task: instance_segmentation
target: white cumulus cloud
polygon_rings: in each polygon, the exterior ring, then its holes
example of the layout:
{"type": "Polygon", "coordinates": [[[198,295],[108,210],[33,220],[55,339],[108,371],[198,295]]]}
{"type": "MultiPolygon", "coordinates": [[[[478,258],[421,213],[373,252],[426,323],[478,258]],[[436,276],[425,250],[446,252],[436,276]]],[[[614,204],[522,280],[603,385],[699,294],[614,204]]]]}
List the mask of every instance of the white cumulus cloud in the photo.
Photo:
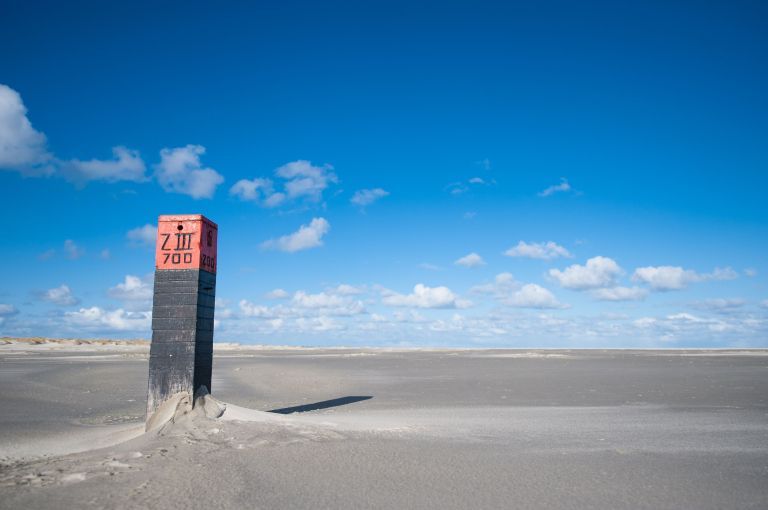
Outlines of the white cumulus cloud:
{"type": "Polygon", "coordinates": [[[239,198],[244,201],[257,201],[269,197],[273,192],[273,182],[269,179],[259,178],[255,178],[250,180],[246,179],[239,180],[230,188],[229,192],[230,194],[239,198]]]}
{"type": "Polygon", "coordinates": [[[554,259],[560,257],[570,258],[572,256],[568,250],[554,242],[551,241],[539,243],[528,243],[524,241],[520,241],[517,245],[507,250],[504,254],[510,257],[523,257],[535,259],[548,260],[554,259]]]}
{"type": "Polygon", "coordinates": [[[47,163],[52,159],[52,155],[47,151],[45,135],[34,128],[27,116],[27,109],[24,104],[19,93],[6,85],[0,84],[0,169],[14,170],[26,175],[34,175],[49,174],[54,170],[47,163]]]}
{"type": "Polygon", "coordinates": [[[547,309],[565,308],[565,305],[561,304],[549,290],[533,283],[529,283],[524,285],[517,291],[512,294],[505,302],[510,306],[526,308],[547,309]]]}
{"type": "Polygon", "coordinates": [[[203,167],[200,158],[205,152],[205,147],[191,144],[184,147],[162,149],[160,153],[161,161],[155,165],[155,175],[162,188],[168,192],[184,194],[196,199],[205,198],[212,198],[216,189],[224,180],[223,176],[211,168],[203,167]]]}
{"type": "Polygon", "coordinates": [[[274,249],[287,252],[294,252],[321,246],[323,243],[322,238],[330,231],[330,223],[323,218],[313,218],[310,224],[301,226],[298,231],[288,235],[283,236],[277,239],[272,239],[262,243],[261,247],[265,249],[274,249]]]}
{"type": "Polygon", "coordinates": [[[76,159],[63,163],[61,169],[63,176],[73,182],[83,184],[89,181],[117,182],[121,181],[142,182],[147,180],[145,163],[137,151],[121,146],[112,148],[113,160],[101,160],[95,159],[84,161],[76,159]]]}
{"type": "Polygon", "coordinates": [[[520,288],[520,284],[511,273],[499,273],[494,278],[492,283],[485,283],[481,285],[476,285],[469,290],[472,294],[489,294],[498,299],[504,299],[508,297],[512,291],[520,288]]]}
{"type": "Polygon", "coordinates": [[[132,229],[127,232],[126,237],[132,246],[154,246],[156,241],[157,233],[157,226],[150,224],[146,224],[146,225],[132,229]]]}
{"type": "Polygon", "coordinates": [[[349,297],[331,293],[322,292],[315,294],[310,294],[303,291],[297,291],[291,299],[291,305],[298,308],[311,309],[320,309],[327,315],[357,315],[365,312],[365,308],[362,302],[349,297]]]}
{"type": "Polygon", "coordinates": [[[520,287],[520,285],[511,273],[505,272],[495,275],[494,282],[475,286],[469,291],[478,294],[492,294],[498,297],[503,297],[507,295],[512,291],[520,287]]]}
{"type": "Polygon", "coordinates": [[[92,331],[106,332],[117,331],[144,331],[149,329],[151,324],[151,312],[130,312],[123,309],[118,309],[111,311],[95,306],[88,308],[82,308],[77,311],[66,312],[64,318],[68,324],[92,331]]]}
{"type": "Polygon", "coordinates": [[[635,301],[644,299],[648,294],[648,290],[638,287],[631,287],[615,286],[617,287],[600,288],[592,291],[591,295],[597,299],[603,301],[635,301]]]}
{"type": "Polygon", "coordinates": [[[486,264],[485,262],[479,254],[473,252],[469,254],[456,260],[454,264],[466,267],[476,267],[481,266],[486,264]]]}
{"type": "Polygon", "coordinates": [[[230,188],[230,194],[246,201],[253,201],[265,207],[273,208],[299,200],[304,200],[310,202],[319,202],[325,189],[331,184],[338,182],[338,178],[334,172],[331,165],[316,166],[306,160],[298,160],[286,164],[276,169],[274,173],[281,187],[271,180],[266,178],[242,179],[230,188]]]}
{"type": "Polygon", "coordinates": [[[341,295],[357,295],[362,293],[363,291],[362,289],[348,284],[340,284],[332,291],[335,293],[341,295]]]}
{"type": "Polygon", "coordinates": [[[81,301],[76,297],[74,296],[69,286],[63,283],[61,286],[49,289],[39,294],[39,297],[44,301],[50,302],[60,306],[71,306],[76,305],[81,301]]]}
{"type": "Polygon", "coordinates": [[[446,286],[429,287],[420,283],[415,285],[412,293],[404,295],[392,292],[386,292],[382,300],[385,305],[394,306],[426,308],[466,308],[471,306],[471,302],[461,299],[446,286]]]}
{"type": "Polygon", "coordinates": [[[646,267],[636,268],[631,280],[648,284],[655,290],[679,290],[685,288],[689,283],[699,281],[697,273],[691,270],[686,270],[678,266],[661,266],[655,267],[650,266],[646,267]]]}
{"type": "Polygon", "coordinates": [[[329,308],[341,306],[344,302],[344,298],[340,296],[322,292],[315,294],[311,294],[300,290],[295,293],[291,301],[293,305],[305,308],[329,308]]]}
{"type": "Polygon", "coordinates": [[[14,306],[10,304],[6,304],[0,303],[0,317],[8,317],[19,313],[18,309],[14,306]]]}
{"type": "Polygon", "coordinates": [[[710,273],[700,274],[695,271],[683,268],[679,266],[647,266],[636,269],[632,277],[633,281],[645,283],[650,286],[653,290],[660,291],[680,290],[686,288],[689,284],[697,282],[716,280],[731,280],[737,278],[738,274],[731,268],[716,268],[710,273]]]}
{"type": "Polygon", "coordinates": [[[353,204],[362,207],[364,207],[372,204],[381,198],[388,196],[390,193],[381,188],[375,188],[373,189],[363,189],[356,191],[350,201],[353,204]]]}
{"type": "MultiPolygon", "coordinates": [[[[274,306],[267,306],[258,304],[245,300],[239,301],[239,306],[243,316],[269,320],[292,318],[300,318],[326,316],[342,316],[349,317],[365,313],[365,307],[362,301],[354,298],[349,294],[340,293],[338,287],[314,294],[302,290],[296,291],[288,302],[274,306]]],[[[280,289],[276,289],[281,299],[288,297],[288,293],[280,289]]]]}
{"type": "Polygon", "coordinates": [[[329,317],[323,316],[318,317],[308,318],[301,318],[297,319],[295,324],[299,331],[315,331],[319,332],[340,330],[345,329],[345,326],[329,317]]]}
{"type": "MultiPolygon", "coordinates": [[[[45,134],[34,129],[27,115],[27,110],[18,92],[5,85],[0,84],[0,169],[15,170],[27,176],[58,175],[78,185],[83,185],[90,181],[100,181],[112,183],[121,181],[142,182],[150,180],[146,174],[146,164],[137,151],[123,146],[112,147],[113,159],[61,160],[48,151],[45,134]]],[[[155,167],[155,177],[165,191],[185,194],[197,198],[211,198],[217,186],[223,182],[223,177],[213,169],[203,167],[199,158],[205,151],[204,147],[197,145],[171,149],[165,148],[160,152],[161,160],[155,167]]]]}
{"type": "Polygon", "coordinates": [[[644,317],[637,319],[632,322],[636,327],[643,328],[649,328],[654,326],[658,322],[656,318],[650,317],[644,317]]]}
{"type": "Polygon", "coordinates": [[[314,201],[319,201],[323,191],[327,188],[330,183],[338,182],[338,177],[334,174],[332,165],[325,165],[321,167],[312,165],[311,162],[304,160],[298,160],[282,166],[274,172],[277,176],[287,180],[285,184],[286,195],[289,199],[293,199],[301,197],[306,197],[314,201]]]}
{"type": "Polygon", "coordinates": [[[549,275],[563,287],[574,290],[582,290],[616,286],[615,285],[616,278],[624,272],[619,265],[611,258],[600,256],[589,258],[585,265],[574,264],[562,271],[557,269],[553,269],[549,270],[549,275]]]}
{"type": "Polygon", "coordinates": [[[283,289],[281,288],[276,288],[266,294],[267,299],[284,299],[288,297],[289,293],[283,289]]]}
{"type": "Polygon", "coordinates": [[[270,319],[274,318],[275,314],[270,307],[253,303],[244,299],[239,302],[239,307],[242,314],[246,317],[252,317],[270,319]]]}
{"type": "Polygon", "coordinates": [[[126,275],[124,281],[109,289],[107,292],[110,297],[123,301],[147,301],[152,299],[153,291],[151,275],[144,278],[132,275],[126,275]]]}

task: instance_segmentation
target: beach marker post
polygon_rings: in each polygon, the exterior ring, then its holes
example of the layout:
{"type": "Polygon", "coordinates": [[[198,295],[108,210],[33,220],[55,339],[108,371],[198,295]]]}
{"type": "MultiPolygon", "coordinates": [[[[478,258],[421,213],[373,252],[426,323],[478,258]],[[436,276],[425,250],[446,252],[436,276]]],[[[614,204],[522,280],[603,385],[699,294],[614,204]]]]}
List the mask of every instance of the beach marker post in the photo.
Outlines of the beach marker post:
{"type": "Polygon", "coordinates": [[[152,338],[150,350],[147,407],[147,421],[163,401],[180,392],[187,392],[192,400],[195,393],[204,386],[211,392],[213,337],[217,259],[217,225],[202,215],[160,215],[158,221],[155,260],[155,271],[152,318],[152,338]]]}

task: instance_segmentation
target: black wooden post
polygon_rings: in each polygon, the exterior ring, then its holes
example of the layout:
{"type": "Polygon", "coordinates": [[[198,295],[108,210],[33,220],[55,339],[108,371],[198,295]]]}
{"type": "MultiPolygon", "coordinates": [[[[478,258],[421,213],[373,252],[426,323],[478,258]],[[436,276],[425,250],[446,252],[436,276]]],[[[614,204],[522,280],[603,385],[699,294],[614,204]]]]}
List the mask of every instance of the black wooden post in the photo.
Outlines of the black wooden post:
{"type": "Polygon", "coordinates": [[[187,392],[191,399],[202,386],[211,391],[213,336],[217,256],[217,225],[201,215],[170,215],[159,217],[156,251],[156,264],[152,321],[152,340],[150,349],[147,415],[147,421],[161,403],[178,392],[187,392]]]}

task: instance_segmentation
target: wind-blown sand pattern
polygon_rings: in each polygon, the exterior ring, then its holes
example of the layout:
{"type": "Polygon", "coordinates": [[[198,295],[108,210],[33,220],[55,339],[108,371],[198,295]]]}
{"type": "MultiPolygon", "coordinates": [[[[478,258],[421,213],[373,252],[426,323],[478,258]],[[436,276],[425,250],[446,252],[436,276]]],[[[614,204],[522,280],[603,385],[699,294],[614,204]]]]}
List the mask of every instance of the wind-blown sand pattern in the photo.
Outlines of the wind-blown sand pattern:
{"type": "Polygon", "coordinates": [[[135,345],[80,345],[68,350],[65,343],[23,345],[15,341],[0,347],[0,508],[687,508],[764,508],[768,506],[768,351],[582,351],[310,349],[272,349],[229,346],[214,358],[213,397],[204,395],[193,410],[183,394],[157,414],[150,431],[144,432],[147,354],[135,345]]]}

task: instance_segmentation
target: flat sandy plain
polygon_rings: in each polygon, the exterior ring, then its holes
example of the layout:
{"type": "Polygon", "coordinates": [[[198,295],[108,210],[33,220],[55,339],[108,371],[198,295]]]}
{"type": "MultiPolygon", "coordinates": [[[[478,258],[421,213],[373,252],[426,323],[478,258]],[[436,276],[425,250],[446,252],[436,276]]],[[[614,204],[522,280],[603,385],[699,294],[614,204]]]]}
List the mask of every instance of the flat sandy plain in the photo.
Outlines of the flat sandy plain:
{"type": "Polygon", "coordinates": [[[768,350],[696,351],[272,349],[226,346],[215,353],[212,395],[229,406],[217,420],[194,411],[152,433],[142,434],[147,376],[147,347],[126,345],[0,344],[0,508],[436,508],[696,508],[768,508],[768,350]]]}

